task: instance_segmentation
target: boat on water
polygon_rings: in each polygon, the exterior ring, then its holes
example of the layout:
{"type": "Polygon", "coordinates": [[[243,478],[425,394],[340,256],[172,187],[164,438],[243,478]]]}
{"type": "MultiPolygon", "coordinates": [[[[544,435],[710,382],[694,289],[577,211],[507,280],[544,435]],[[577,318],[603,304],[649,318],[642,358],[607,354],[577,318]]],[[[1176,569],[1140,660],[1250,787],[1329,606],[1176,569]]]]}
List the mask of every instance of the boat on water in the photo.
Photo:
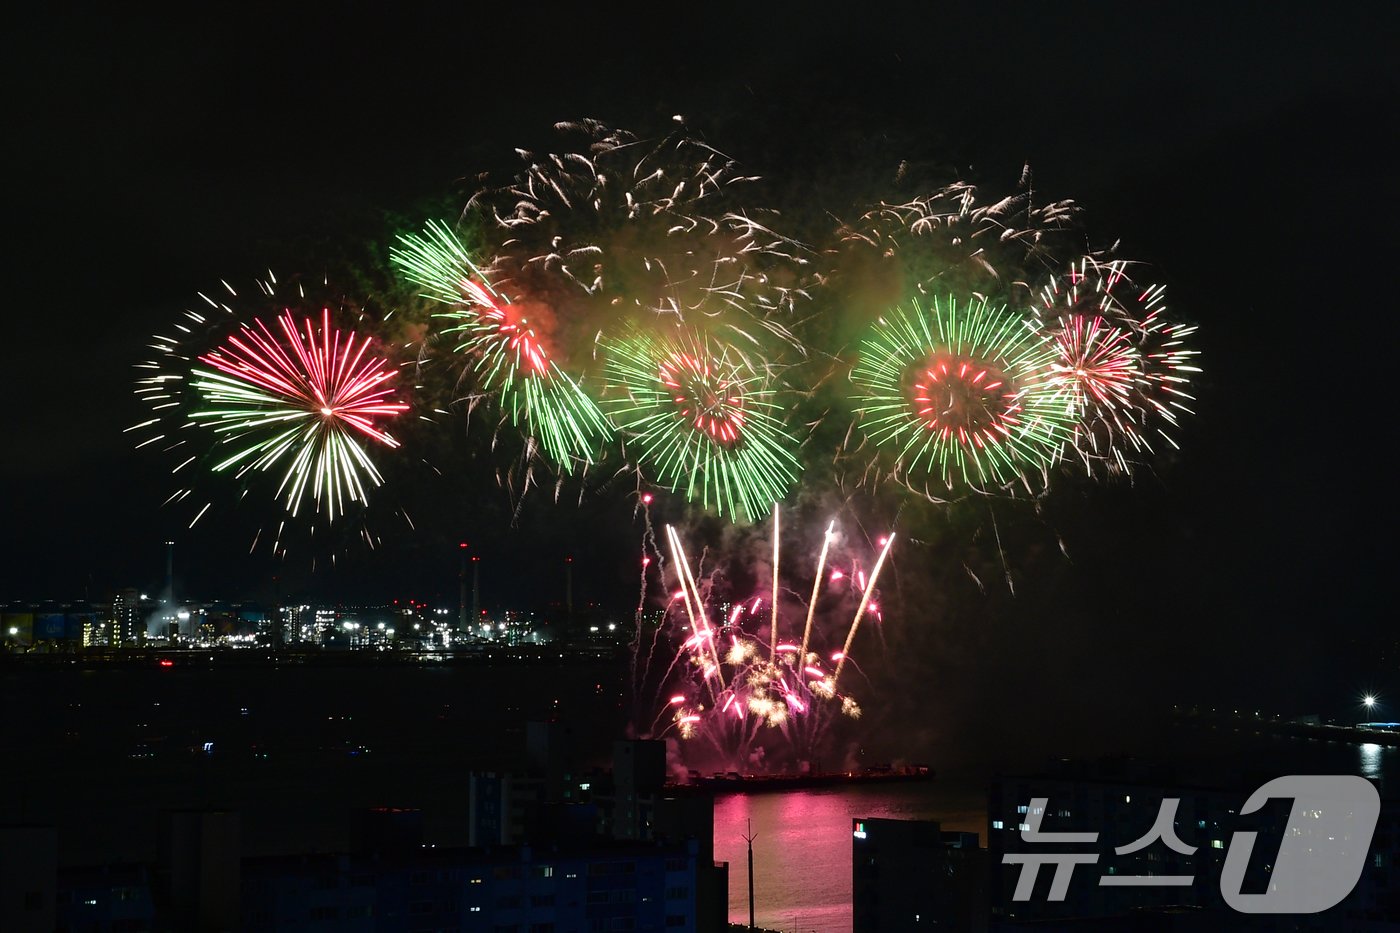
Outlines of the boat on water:
{"type": "Polygon", "coordinates": [[[749,794],[835,786],[930,781],[935,777],[934,769],[924,766],[912,766],[896,768],[887,766],[873,766],[855,771],[819,771],[791,774],[743,774],[733,771],[703,775],[695,771],[690,772],[686,781],[668,785],[668,789],[684,789],[721,794],[749,794]]]}

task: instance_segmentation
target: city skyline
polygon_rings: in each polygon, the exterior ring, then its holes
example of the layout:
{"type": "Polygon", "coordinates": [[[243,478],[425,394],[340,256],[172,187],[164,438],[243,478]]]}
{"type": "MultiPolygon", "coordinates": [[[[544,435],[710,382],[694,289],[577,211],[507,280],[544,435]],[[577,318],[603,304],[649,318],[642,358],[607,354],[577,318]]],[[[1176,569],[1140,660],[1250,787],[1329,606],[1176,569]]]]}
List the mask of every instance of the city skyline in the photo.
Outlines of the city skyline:
{"type": "MultiPolygon", "coordinates": [[[[839,191],[889,191],[903,159],[1003,193],[1029,164],[1038,201],[1075,197],[1085,212],[1085,230],[1120,240],[1167,285],[1170,307],[1200,327],[1199,416],[1183,424],[1180,454],[1164,451],[1160,468],[1100,486],[1068,481],[1042,505],[964,503],[960,510],[914,520],[906,499],[867,506],[821,486],[787,498],[788,528],[804,528],[806,547],[831,519],[855,531],[866,521],[909,523],[911,545],[894,556],[895,581],[929,580],[930,592],[912,591],[909,657],[963,657],[974,667],[989,623],[1010,643],[1033,632],[1057,633],[1046,643],[1055,662],[1079,669],[1055,644],[1112,645],[1165,682],[1204,639],[1215,647],[1206,662],[1226,671],[1262,639],[1322,693],[1381,636],[1374,626],[1383,612],[1379,550],[1361,483],[1296,452],[1299,424],[1327,424],[1327,437],[1367,437],[1367,409],[1286,388],[1287,360],[1310,358],[1323,281],[1326,307],[1369,308],[1354,274],[1389,236],[1378,212],[1366,207],[1391,185],[1379,142],[1376,106],[1394,86],[1381,58],[1352,52],[1369,46],[1364,18],[1282,13],[1262,43],[1228,41],[1253,27],[1246,11],[1148,13],[1139,24],[1022,10],[1015,29],[976,9],[949,11],[967,31],[936,56],[900,18],[848,25],[814,15],[795,18],[783,43],[717,24],[693,26],[715,42],[709,56],[679,67],[664,42],[663,16],[636,35],[636,68],[594,67],[597,47],[545,30],[541,67],[519,71],[514,53],[491,43],[476,51],[483,81],[467,117],[442,134],[435,118],[463,86],[444,43],[452,31],[414,29],[414,18],[326,21],[294,13],[282,24],[306,48],[373,48],[379,41],[399,67],[319,73],[318,79],[289,78],[280,68],[238,68],[246,55],[275,61],[283,46],[261,30],[232,23],[216,42],[194,23],[125,22],[123,50],[108,45],[102,20],[56,14],[31,22],[32,41],[13,66],[30,70],[31,104],[18,131],[28,146],[20,213],[27,275],[19,280],[6,365],[19,386],[38,388],[36,399],[14,410],[19,447],[3,462],[5,524],[0,599],[73,597],[159,582],[162,542],[175,539],[188,591],[237,598],[266,598],[278,592],[383,600],[451,593],[457,567],[452,547],[464,539],[493,567],[493,599],[526,606],[550,567],[572,553],[580,596],[611,606],[631,605],[641,549],[636,477],[592,477],[558,491],[544,484],[518,500],[496,481],[489,424],[462,424],[442,432],[441,476],[392,488],[415,499],[416,529],[387,528],[382,547],[346,549],[333,569],[292,552],[285,562],[247,555],[250,533],[225,524],[192,529],[161,503],[170,495],[167,468],[136,450],[124,429],[144,419],[131,390],[148,338],[221,280],[247,282],[273,271],[319,276],[388,248],[392,232],[461,205],[470,173],[511,165],[513,146],[546,147],[554,121],[596,115],[645,134],[663,132],[677,115],[774,184],[791,223],[857,210],[859,195],[826,205],[786,186],[828,176],[839,191]],[[71,235],[76,217],[122,218],[122,235],[71,235]],[[101,155],[79,142],[88,125],[105,140],[101,155]],[[393,116],[393,131],[341,135],[393,116]]],[[[715,545],[725,530],[657,488],[652,510],[715,545]]],[[[1355,372],[1351,398],[1382,397],[1381,366],[1355,372]]],[[[504,11],[484,11],[473,31],[510,22],[504,11]]],[[[931,10],[905,22],[936,26],[931,10]]]]}

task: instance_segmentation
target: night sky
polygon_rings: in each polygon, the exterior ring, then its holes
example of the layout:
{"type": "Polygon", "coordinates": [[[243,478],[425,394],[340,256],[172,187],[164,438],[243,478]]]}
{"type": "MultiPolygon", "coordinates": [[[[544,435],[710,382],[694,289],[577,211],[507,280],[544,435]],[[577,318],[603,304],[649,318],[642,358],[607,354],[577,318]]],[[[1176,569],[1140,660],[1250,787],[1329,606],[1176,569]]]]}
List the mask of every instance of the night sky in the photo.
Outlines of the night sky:
{"type": "MultiPolygon", "coordinates": [[[[554,121],[591,116],[644,133],[665,132],[674,113],[757,173],[780,178],[846,217],[855,205],[827,202],[824,174],[890,176],[901,158],[936,158],[991,191],[1007,191],[1028,161],[1042,197],[1074,197],[1097,239],[1122,238],[1125,254],[1151,263],[1177,314],[1198,323],[1206,373],[1181,457],[1129,487],[1071,490],[1050,508],[1070,556],[1024,584],[1008,617],[1034,616],[1041,593],[1047,617],[987,645],[993,653],[1040,648],[1097,668],[1158,656],[1162,683],[1236,669],[1244,683],[1267,682],[1270,697],[1350,695],[1389,641],[1394,305],[1394,7],[1382,3],[1329,6],[1258,4],[1210,5],[914,5],[902,9],[684,6],[628,15],[605,8],[466,5],[450,19],[352,4],[321,8],[208,7],[160,22],[101,12],[29,12],[6,30],[9,271],[2,346],[11,399],[0,471],[0,599],[96,598],[118,586],[157,586],[176,517],[159,510],[169,484],[159,460],[136,453],[120,430],[143,416],[129,389],[146,338],[221,278],[246,281],[269,267],[309,271],[454,195],[478,171],[509,167],[514,147],[545,148],[554,121]]],[[[355,564],[353,572],[268,583],[277,568],[246,558],[213,527],[180,543],[182,587],[204,598],[264,597],[274,590],[375,598],[455,594],[452,536],[469,539],[493,564],[491,603],[530,603],[559,583],[553,567],[565,551],[581,554],[580,597],[626,607],[637,541],[629,507],[619,499],[556,505],[538,496],[511,528],[503,495],[481,469],[444,494],[443,513],[462,525],[355,564]]],[[[971,685],[986,673],[969,659],[959,676],[971,685]]]]}

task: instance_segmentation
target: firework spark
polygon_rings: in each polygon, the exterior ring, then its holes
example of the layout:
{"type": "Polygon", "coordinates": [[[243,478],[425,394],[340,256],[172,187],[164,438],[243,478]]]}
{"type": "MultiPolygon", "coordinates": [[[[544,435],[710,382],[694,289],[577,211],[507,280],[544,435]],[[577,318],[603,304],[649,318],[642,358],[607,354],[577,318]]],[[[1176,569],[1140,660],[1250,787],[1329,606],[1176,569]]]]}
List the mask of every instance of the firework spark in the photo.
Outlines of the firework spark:
{"type": "MultiPolygon", "coordinates": [[[[136,395],[150,407],[152,417],[127,430],[145,435],[137,447],[151,447],[173,458],[172,474],[178,485],[165,504],[190,509],[189,527],[195,527],[225,497],[254,505],[245,511],[254,551],[262,542],[286,557],[288,542],[299,538],[298,547],[317,542],[311,557],[334,557],[352,534],[374,548],[380,540],[369,524],[371,491],[384,485],[381,452],[401,445],[388,426],[409,407],[398,399],[397,372],[369,333],[374,319],[324,283],[296,280],[281,286],[270,272],[253,294],[241,295],[225,281],[223,299],[200,293],[203,304],[186,311],[170,331],[153,336],[154,356],[137,365],[136,395]],[[266,492],[279,513],[256,507],[256,499],[266,492]],[[354,504],[359,523],[344,521],[354,504]]],[[[402,508],[387,506],[412,526],[402,508]]]]}
{"type": "Polygon", "coordinates": [[[641,455],[642,468],[654,472],[656,479],[706,507],[740,521],[757,520],[795,481],[800,469],[795,453],[796,443],[783,426],[784,411],[778,399],[774,380],[764,371],[755,368],[736,350],[688,328],[669,328],[660,335],[635,330],[626,338],[607,341],[604,370],[611,394],[604,398],[605,409],[641,455]]]}
{"type": "Polygon", "coordinates": [[[1001,485],[1052,462],[1068,435],[1073,418],[1070,402],[1051,379],[1055,350],[1046,336],[1037,332],[1034,321],[983,301],[967,302],[936,298],[927,309],[916,299],[883,315],[862,342],[860,358],[850,377],[863,394],[854,400],[871,440],[894,455],[894,474],[904,479],[935,477],[948,487],[1001,485]]]}
{"type": "Polygon", "coordinates": [[[925,298],[952,292],[983,293],[1037,270],[1055,267],[1053,244],[1072,226],[1079,208],[1070,200],[1036,204],[1028,166],[1012,194],[989,202],[980,201],[977,187],[960,181],[935,190],[931,194],[900,203],[881,203],[837,231],[843,247],[844,273],[860,275],[873,262],[893,273],[886,296],[890,304],[913,292],[925,298]]]}
{"type": "Polygon", "coordinates": [[[319,329],[311,317],[299,323],[289,309],[277,319],[278,332],[259,320],[228,339],[225,345],[199,358],[209,369],[194,369],[192,383],[205,405],[191,413],[196,423],[209,425],[234,452],[213,466],[214,471],[270,470],[287,464],[277,491],[295,518],[309,489],[318,507],[332,520],[345,511],[345,500],[366,501],[366,486],[382,485],[382,478],[363,445],[366,440],[396,448],[399,443],[376,422],[407,410],[408,405],[392,401],[394,372],[383,359],[368,353],[372,339],[341,331],[331,326],[329,309],[323,309],[319,329]]]}
{"type": "Polygon", "coordinates": [[[1169,321],[1164,304],[1164,287],[1138,287],[1127,278],[1122,262],[1101,263],[1085,257],[1041,292],[1041,312],[1057,353],[1053,379],[1071,398],[1077,421],[1068,448],[1078,455],[1088,471],[1101,463],[1111,472],[1131,473],[1134,461],[1153,452],[1154,437],[1176,446],[1169,431],[1177,427],[1181,414],[1188,414],[1190,376],[1201,371],[1194,364],[1197,353],[1186,342],[1196,328],[1169,321]]]}
{"type": "MultiPolygon", "coordinates": [[[[716,592],[718,568],[707,575],[691,566],[676,528],[666,526],[667,545],[679,591],[669,599],[661,621],[673,620],[677,651],[655,686],[655,713],[650,734],[674,732],[683,739],[702,740],[730,761],[746,761],[758,743],[779,754],[782,748],[800,757],[813,755],[836,716],[858,717],[861,709],[854,699],[839,692],[837,685],[863,619],[875,614],[875,591],[895,536],[881,538],[879,553],[851,621],[836,638],[845,638],[841,650],[831,653],[831,668],[819,654],[807,654],[793,639],[783,640],[784,616],[779,614],[777,632],[772,631],[770,616],[758,612],[764,598],[748,596],[728,604],[716,592]],[[710,622],[712,616],[724,621],[718,628],[710,622]]],[[[829,523],[815,572],[820,581],[835,532],[835,522],[829,523]]],[[[816,639],[812,624],[814,605],[806,607],[803,640],[809,644],[816,639]]],[[[813,586],[814,602],[820,586],[813,586]]]]}
{"type": "Polygon", "coordinates": [[[681,320],[721,318],[736,338],[750,341],[758,330],[771,333],[798,347],[783,319],[807,295],[801,284],[808,251],[773,230],[776,213],[746,201],[758,178],[741,174],[734,160],[689,134],[682,125],[662,139],[647,141],[592,120],[557,125],[565,144],[561,153],[519,152],[526,165],[506,185],[480,190],[469,204],[485,214],[493,259],[488,272],[499,284],[531,294],[549,295],[559,312],[564,344],[570,349],[590,345],[596,333],[623,319],[642,324],[659,314],[681,320]]]}
{"type": "Polygon", "coordinates": [[[538,328],[532,322],[532,313],[549,314],[543,306],[506,299],[488,280],[457,236],[443,224],[430,223],[423,235],[400,235],[400,245],[390,255],[407,279],[427,289],[424,296],[447,305],[452,309],[437,316],[450,322],[444,333],[459,337],[457,351],[469,360],[484,393],[500,392],[503,409],[516,427],[524,424],[553,463],[567,473],[576,462],[589,463],[610,429],[597,405],[570,376],[559,367],[538,328]]]}

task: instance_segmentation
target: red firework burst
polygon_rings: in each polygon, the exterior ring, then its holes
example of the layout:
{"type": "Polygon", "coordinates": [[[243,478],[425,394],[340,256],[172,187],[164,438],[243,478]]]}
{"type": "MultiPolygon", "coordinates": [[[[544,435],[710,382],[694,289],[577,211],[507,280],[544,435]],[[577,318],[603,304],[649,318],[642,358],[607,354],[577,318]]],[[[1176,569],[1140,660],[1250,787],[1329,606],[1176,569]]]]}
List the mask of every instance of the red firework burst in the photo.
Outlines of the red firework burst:
{"type": "Polygon", "coordinates": [[[956,435],[959,441],[980,447],[1009,435],[1019,420],[1020,405],[1016,394],[1001,371],[970,358],[954,355],[941,355],[930,360],[916,372],[912,388],[914,407],[925,428],[946,438],[956,435]]]}
{"type": "Polygon", "coordinates": [[[739,440],[745,423],[744,398],[740,386],[713,372],[708,364],[697,356],[675,351],[659,363],[658,379],[669,391],[682,416],[690,419],[695,428],[719,444],[733,444],[739,440]]]}

